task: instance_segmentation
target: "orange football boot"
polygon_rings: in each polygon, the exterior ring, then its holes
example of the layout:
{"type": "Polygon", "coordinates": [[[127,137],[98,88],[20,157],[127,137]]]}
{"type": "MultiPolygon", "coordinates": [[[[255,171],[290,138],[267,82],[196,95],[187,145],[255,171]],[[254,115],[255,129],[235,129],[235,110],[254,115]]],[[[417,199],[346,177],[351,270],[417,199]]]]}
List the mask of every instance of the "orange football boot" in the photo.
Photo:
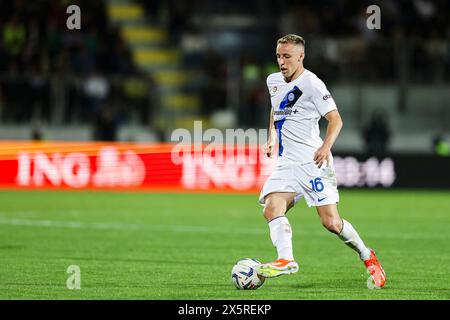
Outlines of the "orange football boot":
{"type": "Polygon", "coordinates": [[[292,274],[297,272],[299,268],[298,263],[293,260],[279,259],[270,263],[262,264],[256,267],[256,271],[258,275],[268,278],[276,277],[282,275],[288,274],[292,274]]]}
{"type": "Polygon", "coordinates": [[[386,281],[386,275],[384,270],[379,262],[375,253],[374,250],[370,249],[371,254],[369,259],[363,261],[367,269],[370,273],[373,280],[374,284],[377,288],[380,288],[384,286],[386,281]]]}

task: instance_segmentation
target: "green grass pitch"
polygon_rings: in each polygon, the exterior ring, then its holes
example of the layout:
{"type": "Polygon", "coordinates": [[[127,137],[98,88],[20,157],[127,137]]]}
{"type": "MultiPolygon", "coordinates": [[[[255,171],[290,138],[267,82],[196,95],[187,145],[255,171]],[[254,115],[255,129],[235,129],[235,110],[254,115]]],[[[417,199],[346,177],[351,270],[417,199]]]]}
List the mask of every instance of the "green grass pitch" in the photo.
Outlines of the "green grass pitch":
{"type": "Polygon", "coordinates": [[[450,299],[450,192],[392,191],[359,191],[341,190],[340,214],[354,225],[368,246],[374,248],[387,274],[387,284],[382,290],[369,290],[366,285],[367,274],[356,253],[323,228],[314,209],[308,209],[302,201],[288,213],[293,230],[294,254],[301,268],[297,274],[270,279],[258,290],[246,291],[235,289],[230,279],[231,268],[238,259],[249,257],[265,262],[273,260],[277,255],[269,237],[267,225],[261,215],[262,209],[257,203],[257,195],[245,194],[168,194],[68,191],[4,191],[0,192],[0,299],[210,299],[450,299]],[[71,265],[78,265],[81,271],[81,290],[68,290],[66,284],[68,277],[67,268],[71,265]]]}

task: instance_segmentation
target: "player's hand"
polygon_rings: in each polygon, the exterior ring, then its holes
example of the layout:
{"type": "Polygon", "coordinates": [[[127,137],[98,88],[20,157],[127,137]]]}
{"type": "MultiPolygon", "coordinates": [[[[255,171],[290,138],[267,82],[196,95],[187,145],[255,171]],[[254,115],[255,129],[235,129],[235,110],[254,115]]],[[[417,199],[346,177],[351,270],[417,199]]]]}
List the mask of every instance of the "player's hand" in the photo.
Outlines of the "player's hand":
{"type": "Polygon", "coordinates": [[[324,161],[328,161],[326,162],[329,163],[330,157],[330,151],[331,153],[330,147],[327,146],[327,145],[323,145],[315,152],[313,160],[314,160],[316,165],[318,165],[319,169],[323,165],[324,161]]]}
{"type": "Polygon", "coordinates": [[[271,158],[274,151],[275,145],[275,143],[270,141],[265,144],[264,143],[263,150],[264,154],[268,155],[266,156],[270,158],[271,158]]]}
{"type": "Polygon", "coordinates": [[[275,151],[275,150],[277,139],[277,134],[276,130],[272,128],[269,133],[267,142],[263,145],[263,152],[267,155],[270,159],[275,151]]]}

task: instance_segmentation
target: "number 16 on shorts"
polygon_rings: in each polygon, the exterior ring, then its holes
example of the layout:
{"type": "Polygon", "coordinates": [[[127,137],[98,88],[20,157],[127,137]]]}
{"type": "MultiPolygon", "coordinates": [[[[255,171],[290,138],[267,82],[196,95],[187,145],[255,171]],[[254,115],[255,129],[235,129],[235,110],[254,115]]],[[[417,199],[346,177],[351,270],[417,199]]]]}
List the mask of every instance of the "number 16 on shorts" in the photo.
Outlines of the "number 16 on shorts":
{"type": "Polygon", "coordinates": [[[320,192],[324,190],[324,184],[322,183],[322,179],[319,177],[316,178],[309,181],[309,182],[311,185],[312,190],[316,192],[320,192]]]}

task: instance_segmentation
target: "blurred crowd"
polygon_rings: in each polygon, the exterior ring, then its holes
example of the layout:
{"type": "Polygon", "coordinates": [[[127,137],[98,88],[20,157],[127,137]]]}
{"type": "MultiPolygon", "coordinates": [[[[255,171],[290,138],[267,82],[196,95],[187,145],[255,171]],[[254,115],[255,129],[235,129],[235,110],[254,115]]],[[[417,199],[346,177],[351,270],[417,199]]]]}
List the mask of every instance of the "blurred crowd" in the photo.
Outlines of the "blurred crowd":
{"type": "MultiPolygon", "coordinates": [[[[248,1],[226,0],[181,0],[151,1],[139,0],[146,8],[149,16],[155,21],[164,24],[171,32],[173,40],[183,42],[183,38],[197,36],[197,43],[202,43],[201,39],[206,37],[212,32],[219,36],[221,32],[238,32],[238,37],[246,38],[249,33],[254,33],[261,41],[273,43],[282,35],[290,33],[300,34],[306,39],[308,50],[307,62],[319,73],[328,73],[332,79],[340,79],[349,74],[349,78],[362,77],[366,80],[396,80],[399,76],[401,55],[405,56],[405,63],[411,66],[409,77],[413,81],[435,81],[450,80],[450,2],[446,0],[369,0],[356,1],[348,0],[260,0],[248,1]],[[232,25],[233,19],[229,18],[229,25],[222,21],[223,28],[214,28],[211,23],[218,15],[229,17],[237,15],[251,17],[257,26],[245,30],[232,25]],[[372,12],[367,13],[367,8],[372,5],[377,5],[380,9],[380,30],[372,30],[367,27],[367,21],[372,12]],[[341,71],[347,66],[352,66],[352,70],[341,71]]],[[[273,49],[251,53],[262,63],[273,60],[273,49]]],[[[217,53],[222,55],[227,54],[220,48],[217,53]]],[[[204,55],[210,54],[212,50],[203,50],[204,55]]]]}
{"type": "Polygon", "coordinates": [[[112,27],[108,22],[104,1],[79,0],[75,1],[55,0],[39,0],[35,1],[14,0],[0,2],[0,29],[2,30],[0,46],[0,70],[4,72],[19,73],[35,72],[42,73],[61,72],[80,75],[85,75],[95,72],[112,74],[116,73],[125,74],[134,73],[134,68],[129,51],[117,29],[112,27]],[[73,4],[78,5],[82,10],[82,28],[74,32],[67,29],[66,22],[69,15],[66,11],[67,7],[73,4]]]}
{"type": "Polygon", "coordinates": [[[182,46],[190,58],[189,65],[197,64],[203,71],[204,80],[202,87],[203,106],[202,113],[208,115],[218,109],[227,108],[228,81],[240,81],[241,95],[238,118],[243,126],[265,125],[267,119],[258,116],[268,103],[265,93],[265,80],[268,71],[277,71],[274,49],[277,38],[287,33],[296,33],[305,37],[307,49],[305,65],[330,84],[341,81],[349,82],[416,83],[441,83],[450,81],[450,2],[446,0],[372,0],[368,1],[336,0],[261,0],[255,1],[219,0],[188,0],[148,1],[140,0],[153,21],[164,24],[170,32],[175,43],[182,46]],[[371,4],[380,7],[380,29],[371,30],[367,26],[367,20],[373,13],[366,10],[371,4]],[[236,16],[249,16],[253,24],[248,28],[232,24],[236,16]],[[237,78],[229,67],[237,59],[242,73],[237,78]],[[236,42],[240,47],[240,53],[235,50],[236,42]],[[220,15],[228,19],[215,19],[220,15]],[[210,45],[215,41],[221,45],[210,45]]]}
{"type": "Polygon", "coordinates": [[[0,2],[0,119],[7,123],[28,123],[36,120],[48,123],[54,120],[61,123],[94,123],[94,139],[102,136],[102,128],[107,128],[104,138],[113,139],[112,129],[120,122],[126,120],[128,106],[119,105],[126,99],[133,101],[143,122],[148,120],[148,94],[139,82],[131,91],[129,83],[135,80],[126,77],[140,77],[150,85],[153,79],[140,73],[134,65],[131,52],[121,35],[119,30],[108,21],[105,1],[73,0],[39,0],[35,1],[13,0],[0,2]],[[68,5],[78,5],[81,9],[81,30],[68,30],[66,23],[71,13],[66,12],[68,5]],[[115,77],[125,77],[126,81],[114,81],[115,77]],[[58,112],[50,111],[57,105],[62,110],[58,112]],[[66,104],[63,109],[62,102],[66,104]]]}
{"type": "MultiPolygon", "coordinates": [[[[133,0],[144,6],[149,23],[166,28],[170,35],[170,46],[183,50],[185,67],[201,70],[201,75],[191,81],[202,100],[201,114],[211,116],[215,111],[232,108],[236,110],[239,126],[266,126],[268,98],[265,83],[267,74],[277,70],[274,52],[277,38],[288,33],[298,33],[306,39],[306,66],[329,84],[341,81],[391,83],[442,83],[450,81],[450,2],[446,0],[301,0],[257,0],[251,1],[229,0],[133,0]],[[371,5],[379,5],[381,12],[380,30],[367,29],[367,8],[371,5]]],[[[132,55],[118,29],[107,20],[106,0],[93,1],[85,0],[70,1],[66,0],[0,1],[0,120],[7,122],[28,122],[35,117],[51,122],[51,102],[58,103],[61,93],[57,90],[68,77],[74,77],[64,94],[68,104],[60,116],[63,122],[84,121],[106,121],[108,126],[118,113],[119,123],[128,114],[119,110],[125,101],[134,100],[139,110],[139,119],[143,124],[151,117],[148,105],[149,87],[154,87],[154,82],[147,72],[144,77],[133,63],[132,55]],[[66,7],[74,3],[82,9],[82,29],[76,32],[67,30],[66,23],[67,18],[66,7]],[[142,76],[146,85],[138,81],[114,81],[114,76],[142,76]]]]}
{"type": "Polygon", "coordinates": [[[322,0],[318,1],[303,1],[292,4],[281,13],[284,17],[280,22],[280,34],[286,33],[290,30],[298,30],[306,39],[310,38],[311,48],[310,59],[315,68],[338,79],[344,77],[367,81],[375,80],[388,81],[396,81],[403,76],[411,82],[433,81],[434,82],[450,81],[450,25],[449,21],[450,3],[444,0],[410,0],[354,1],[343,0],[339,1],[322,0]],[[368,29],[366,20],[375,13],[366,11],[370,5],[377,5],[380,9],[379,14],[380,29],[368,29]]]}

